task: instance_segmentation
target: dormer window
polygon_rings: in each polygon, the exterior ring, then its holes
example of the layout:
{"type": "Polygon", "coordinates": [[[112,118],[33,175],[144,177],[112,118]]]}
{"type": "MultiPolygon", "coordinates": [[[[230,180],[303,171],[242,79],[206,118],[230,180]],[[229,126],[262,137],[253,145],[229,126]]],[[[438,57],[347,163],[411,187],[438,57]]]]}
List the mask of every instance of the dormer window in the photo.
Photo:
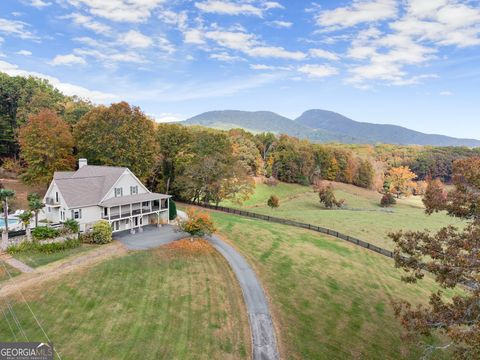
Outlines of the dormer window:
{"type": "Polygon", "coordinates": [[[119,187],[121,188],[115,188],[114,193],[115,193],[115,197],[119,197],[123,196],[123,188],[119,187]]]}
{"type": "Polygon", "coordinates": [[[136,185],[134,186],[130,186],[130,193],[131,195],[135,195],[138,194],[138,186],[136,185]]]}

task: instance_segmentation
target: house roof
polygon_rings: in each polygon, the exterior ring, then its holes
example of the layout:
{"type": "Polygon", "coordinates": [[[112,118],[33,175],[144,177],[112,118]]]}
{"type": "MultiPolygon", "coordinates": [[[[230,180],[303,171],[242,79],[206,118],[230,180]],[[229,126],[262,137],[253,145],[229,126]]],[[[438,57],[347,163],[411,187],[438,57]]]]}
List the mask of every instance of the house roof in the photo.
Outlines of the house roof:
{"type": "Polygon", "coordinates": [[[86,165],[74,172],[55,172],[54,176],[54,180],[59,189],[62,196],[69,208],[90,206],[94,205],[98,205],[124,172],[129,169],[122,167],[96,166],[86,165]]]}
{"type": "Polygon", "coordinates": [[[170,195],[166,195],[157,193],[145,193],[141,194],[131,195],[119,197],[110,198],[98,204],[101,206],[108,207],[139,202],[155,200],[166,199],[171,197],[170,195]]]}

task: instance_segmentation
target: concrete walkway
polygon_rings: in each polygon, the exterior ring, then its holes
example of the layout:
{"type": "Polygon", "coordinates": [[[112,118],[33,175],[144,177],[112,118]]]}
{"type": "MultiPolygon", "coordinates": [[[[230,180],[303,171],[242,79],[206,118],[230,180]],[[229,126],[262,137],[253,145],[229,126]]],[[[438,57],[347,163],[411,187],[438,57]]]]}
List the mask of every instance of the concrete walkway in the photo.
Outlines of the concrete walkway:
{"type": "Polygon", "coordinates": [[[3,261],[11,266],[24,273],[29,273],[34,271],[34,269],[22,262],[14,258],[8,254],[6,253],[0,253],[0,261],[3,261]]]}
{"type": "MultiPolygon", "coordinates": [[[[266,297],[262,287],[253,270],[244,258],[231,246],[227,244],[217,236],[214,235],[208,238],[212,244],[225,258],[233,270],[240,284],[248,313],[253,343],[253,360],[276,360],[280,358],[277,350],[275,332],[266,297]]],[[[187,234],[175,231],[175,227],[167,225],[159,229],[155,227],[146,227],[142,233],[130,234],[128,231],[115,234],[113,237],[123,243],[128,249],[137,250],[144,250],[160,246],[179,239],[186,238],[187,234]]]]}

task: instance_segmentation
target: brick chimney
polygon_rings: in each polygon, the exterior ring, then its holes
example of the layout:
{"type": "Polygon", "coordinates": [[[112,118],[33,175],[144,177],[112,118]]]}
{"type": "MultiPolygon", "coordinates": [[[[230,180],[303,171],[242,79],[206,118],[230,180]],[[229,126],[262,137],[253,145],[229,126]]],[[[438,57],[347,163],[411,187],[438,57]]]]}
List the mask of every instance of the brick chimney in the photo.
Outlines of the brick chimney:
{"type": "Polygon", "coordinates": [[[87,159],[83,158],[80,158],[78,162],[78,167],[79,169],[83,167],[84,166],[88,165],[88,163],[87,159]]]}

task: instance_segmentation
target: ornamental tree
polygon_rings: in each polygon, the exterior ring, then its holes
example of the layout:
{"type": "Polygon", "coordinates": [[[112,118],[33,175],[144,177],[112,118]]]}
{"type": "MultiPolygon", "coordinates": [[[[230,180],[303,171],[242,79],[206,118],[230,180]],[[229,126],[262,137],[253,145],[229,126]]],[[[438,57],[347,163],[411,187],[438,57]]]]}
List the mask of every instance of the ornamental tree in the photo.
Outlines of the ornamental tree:
{"type": "Polygon", "coordinates": [[[186,210],[187,218],[179,222],[179,227],[182,231],[187,233],[191,235],[191,241],[194,238],[198,238],[210,235],[216,231],[215,226],[209,214],[205,212],[195,210],[194,208],[187,208],[186,210]]]}

